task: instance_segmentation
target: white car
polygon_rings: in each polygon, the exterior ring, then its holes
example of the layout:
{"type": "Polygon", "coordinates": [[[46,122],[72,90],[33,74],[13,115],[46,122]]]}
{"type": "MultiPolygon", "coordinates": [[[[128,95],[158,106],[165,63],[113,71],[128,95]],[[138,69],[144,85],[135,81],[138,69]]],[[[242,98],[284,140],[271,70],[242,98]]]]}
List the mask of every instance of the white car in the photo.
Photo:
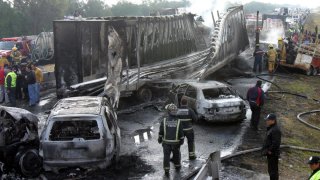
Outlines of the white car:
{"type": "Polygon", "coordinates": [[[182,98],[187,99],[189,107],[195,111],[199,119],[203,119],[207,121],[216,122],[233,122],[240,121],[246,118],[246,114],[245,101],[239,96],[237,92],[230,87],[225,84],[221,83],[217,81],[206,81],[204,82],[187,82],[179,84],[173,88],[170,92],[170,98],[175,104],[179,106],[182,98]]]}
{"type": "Polygon", "coordinates": [[[79,167],[86,168],[93,167],[105,168],[112,163],[116,163],[119,159],[120,147],[120,129],[117,123],[117,117],[112,107],[106,98],[102,97],[97,97],[84,96],[80,97],[65,98],[57,102],[53,108],[47,120],[43,131],[40,138],[40,154],[43,158],[43,166],[46,171],[51,171],[58,172],[59,169],[71,167],[79,167]]]}

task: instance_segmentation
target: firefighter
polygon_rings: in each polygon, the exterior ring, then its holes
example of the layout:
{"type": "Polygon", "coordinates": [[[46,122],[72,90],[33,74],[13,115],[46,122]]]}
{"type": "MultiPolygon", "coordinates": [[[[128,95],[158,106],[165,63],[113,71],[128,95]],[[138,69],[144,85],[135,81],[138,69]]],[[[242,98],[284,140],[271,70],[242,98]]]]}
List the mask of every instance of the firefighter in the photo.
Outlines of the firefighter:
{"type": "Polygon", "coordinates": [[[320,178],[320,157],[316,156],[311,156],[309,159],[308,163],[312,172],[308,179],[309,180],[319,180],[320,178]]]}
{"type": "Polygon", "coordinates": [[[251,118],[250,127],[255,130],[259,130],[258,126],[259,124],[261,108],[263,106],[264,102],[264,92],[261,87],[262,83],[261,79],[256,82],[256,85],[248,90],[247,95],[247,99],[249,102],[250,108],[252,112],[251,118]]]}
{"type": "Polygon", "coordinates": [[[43,81],[43,74],[40,68],[39,69],[36,65],[32,64],[31,65],[32,69],[35,73],[36,81],[36,102],[39,103],[40,99],[40,86],[43,81]]]}
{"type": "Polygon", "coordinates": [[[173,161],[175,165],[176,170],[180,170],[181,166],[181,162],[180,147],[183,144],[184,140],[183,128],[176,114],[177,114],[178,109],[176,105],[172,104],[168,104],[165,108],[168,112],[168,117],[164,118],[160,125],[159,132],[158,142],[162,144],[163,148],[164,158],[163,164],[166,177],[167,176],[169,176],[170,166],[170,159],[171,151],[173,154],[173,161]]]}
{"type": "Polygon", "coordinates": [[[286,49],[285,44],[283,40],[284,39],[280,37],[279,39],[278,37],[278,44],[279,58],[281,62],[286,61],[286,49]]]}
{"type": "Polygon", "coordinates": [[[12,62],[12,64],[16,65],[20,64],[20,62],[22,58],[22,56],[20,52],[16,46],[15,45],[12,49],[12,51],[10,55],[12,62]]]}
{"type": "Polygon", "coordinates": [[[194,132],[192,126],[192,120],[194,123],[197,119],[195,112],[187,106],[188,101],[187,100],[183,98],[181,101],[181,106],[177,113],[178,117],[182,124],[184,136],[187,138],[189,155],[189,159],[192,160],[196,159],[195,150],[194,136],[194,132]]]}
{"type": "Polygon", "coordinates": [[[253,54],[254,58],[254,62],[253,71],[255,74],[258,67],[259,73],[261,73],[262,69],[262,62],[263,58],[262,60],[264,53],[265,52],[260,49],[260,45],[258,44],[256,44],[256,46],[255,50],[253,54]]]}
{"type": "Polygon", "coordinates": [[[2,66],[3,70],[5,65],[10,65],[5,55],[0,54],[0,66],[1,68],[2,66]]]}
{"type": "Polygon", "coordinates": [[[275,49],[274,49],[272,44],[270,44],[269,47],[269,49],[267,53],[268,61],[268,69],[269,73],[273,73],[274,71],[275,63],[277,55],[277,53],[275,49]]]}
{"type": "Polygon", "coordinates": [[[9,95],[9,100],[11,104],[11,106],[15,107],[16,105],[16,91],[15,93],[16,89],[16,84],[17,76],[15,72],[14,72],[12,67],[9,68],[9,72],[6,76],[5,81],[5,87],[7,91],[8,97],[9,95]]]}

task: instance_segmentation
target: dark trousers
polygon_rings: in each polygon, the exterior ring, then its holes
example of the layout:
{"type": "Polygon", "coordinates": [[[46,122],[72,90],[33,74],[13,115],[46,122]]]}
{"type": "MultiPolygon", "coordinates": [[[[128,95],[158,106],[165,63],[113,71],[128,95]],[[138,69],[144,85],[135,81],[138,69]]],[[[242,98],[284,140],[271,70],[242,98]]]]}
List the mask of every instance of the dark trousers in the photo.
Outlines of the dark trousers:
{"type": "Polygon", "coordinates": [[[254,61],[253,72],[256,72],[257,68],[258,68],[260,74],[262,71],[262,62],[261,61],[263,60],[259,59],[257,60],[256,58],[254,61]]]}
{"type": "Polygon", "coordinates": [[[180,168],[181,166],[181,162],[180,164],[181,159],[180,148],[180,144],[170,144],[162,143],[163,148],[164,158],[163,164],[165,172],[169,172],[170,168],[170,157],[171,151],[173,154],[173,161],[175,165],[176,168],[180,168]]]}
{"type": "Polygon", "coordinates": [[[12,107],[16,107],[16,88],[9,88],[9,92],[8,95],[10,103],[12,107]]]}
{"type": "Polygon", "coordinates": [[[267,156],[268,164],[268,171],[270,178],[270,180],[277,180],[279,179],[278,164],[278,156],[273,156],[269,155],[267,156]]]}
{"type": "Polygon", "coordinates": [[[252,112],[251,120],[250,125],[253,128],[258,129],[259,122],[260,118],[261,107],[258,106],[254,103],[250,102],[250,108],[252,112]]]}
{"type": "Polygon", "coordinates": [[[191,130],[183,131],[185,136],[187,139],[188,144],[189,158],[194,158],[195,156],[195,151],[194,136],[194,132],[192,128],[191,130]]]}

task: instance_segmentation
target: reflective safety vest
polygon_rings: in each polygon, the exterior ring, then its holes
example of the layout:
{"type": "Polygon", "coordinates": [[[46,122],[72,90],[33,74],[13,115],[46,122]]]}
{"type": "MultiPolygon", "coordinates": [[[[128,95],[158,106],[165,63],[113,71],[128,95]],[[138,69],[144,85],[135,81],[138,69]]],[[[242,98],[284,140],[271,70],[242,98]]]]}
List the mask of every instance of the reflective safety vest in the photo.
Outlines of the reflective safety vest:
{"type": "Polygon", "coordinates": [[[187,108],[182,108],[184,109],[179,109],[177,113],[178,116],[180,121],[181,121],[183,129],[183,131],[189,131],[193,129],[192,126],[192,118],[191,114],[187,108]]]}
{"type": "Polygon", "coordinates": [[[319,180],[320,178],[320,168],[318,171],[309,178],[309,180],[319,180]]]}
{"type": "Polygon", "coordinates": [[[5,87],[7,87],[7,82],[8,76],[11,76],[11,86],[12,88],[16,87],[16,85],[17,75],[13,72],[9,72],[6,77],[5,80],[5,87]]]}
{"type": "Polygon", "coordinates": [[[163,138],[162,139],[163,143],[168,144],[179,144],[181,139],[182,141],[184,138],[182,127],[180,121],[181,120],[177,120],[177,117],[170,117],[167,119],[168,118],[164,118],[163,122],[161,124],[160,129],[159,136],[163,138]]]}

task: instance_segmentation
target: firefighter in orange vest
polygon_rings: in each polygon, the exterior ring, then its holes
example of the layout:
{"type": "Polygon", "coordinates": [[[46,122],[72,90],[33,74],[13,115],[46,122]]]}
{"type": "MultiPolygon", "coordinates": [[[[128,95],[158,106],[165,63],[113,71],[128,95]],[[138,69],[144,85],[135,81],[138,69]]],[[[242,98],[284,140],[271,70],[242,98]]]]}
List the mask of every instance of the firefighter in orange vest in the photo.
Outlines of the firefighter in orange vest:
{"type": "Polygon", "coordinates": [[[164,158],[163,165],[166,177],[167,176],[169,176],[170,168],[170,156],[172,152],[173,154],[173,162],[175,166],[176,170],[180,170],[181,166],[181,160],[180,147],[183,143],[184,139],[183,128],[179,119],[178,118],[177,113],[178,109],[176,105],[172,104],[168,104],[165,108],[168,112],[168,117],[164,118],[160,125],[159,132],[158,143],[162,143],[163,149],[164,158]]]}

